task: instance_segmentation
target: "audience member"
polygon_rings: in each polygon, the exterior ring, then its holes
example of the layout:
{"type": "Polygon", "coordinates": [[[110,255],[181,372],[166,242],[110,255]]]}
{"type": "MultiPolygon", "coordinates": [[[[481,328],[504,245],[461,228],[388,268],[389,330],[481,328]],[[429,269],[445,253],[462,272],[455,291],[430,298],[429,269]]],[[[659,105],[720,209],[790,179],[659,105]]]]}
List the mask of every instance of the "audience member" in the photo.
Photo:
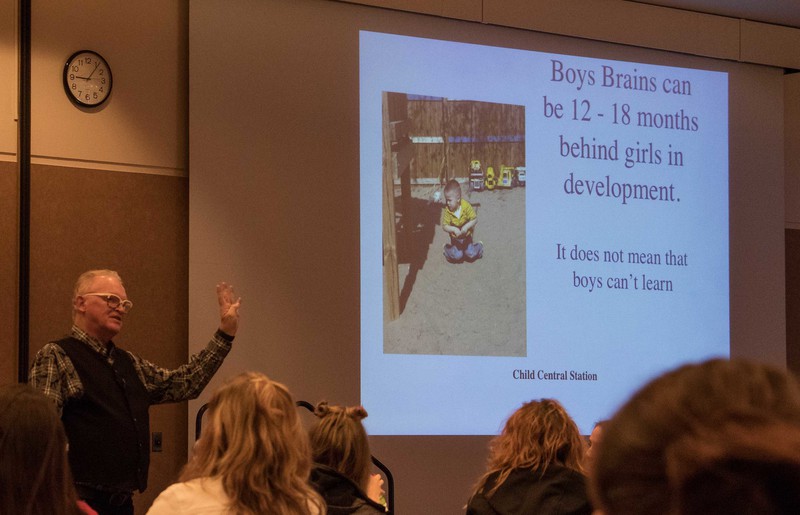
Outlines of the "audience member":
{"type": "Polygon", "coordinates": [[[330,406],[325,402],[320,402],[314,412],[318,419],[309,431],[314,466],[311,477],[312,483],[323,497],[327,505],[329,515],[364,515],[385,513],[385,507],[380,503],[383,493],[381,485],[383,481],[379,474],[371,474],[371,454],[366,432],[361,421],[367,414],[363,407],[348,407],[330,406]]]}
{"type": "Polygon", "coordinates": [[[658,377],[633,395],[604,428],[602,441],[592,470],[591,490],[598,512],[608,515],[793,514],[800,513],[800,386],[788,373],[770,366],[739,360],[718,360],[683,366],[658,377]]]}
{"type": "Polygon", "coordinates": [[[586,490],[586,480],[583,473],[584,442],[575,423],[557,400],[543,399],[526,403],[509,417],[501,434],[491,442],[488,471],[481,477],[467,506],[467,515],[512,515],[534,513],[538,514],[589,515],[592,511],[586,490]]]}
{"type": "Polygon", "coordinates": [[[149,405],[181,401],[197,397],[212,377],[229,351],[238,327],[240,299],[234,300],[233,288],[225,283],[217,285],[221,324],[205,349],[192,357],[188,363],[174,370],[164,369],[114,345],[112,340],[120,331],[125,317],[132,307],[119,274],[110,270],[94,270],[83,273],[77,280],[73,294],[73,324],[69,336],[47,344],[37,353],[30,372],[30,383],[53,401],[62,419],[70,445],[69,458],[79,496],[102,515],[133,515],[132,494],[134,490],[145,491],[149,465],[149,405]]]}
{"type": "Polygon", "coordinates": [[[262,515],[313,515],[325,513],[324,502],[309,483],[311,460],[308,438],[301,424],[292,395],[285,386],[258,373],[244,373],[235,377],[214,393],[208,405],[207,421],[189,462],[182,472],[179,483],[172,485],[159,495],[147,515],[213,514],[262,515]]]}
{"type": "Polygon", "coordinates": [[[602,437],[603,426],[608,422],[606,420],[602,420],[595,423],[592,431],[589,436],[589,440],[585,455],[587,464],[592,463],[597,453],[597,447],[602,437]]]}
{"type": "Polygon", "coordinates": [[[66,515],[97,514],[86,506],[79,507],[76,493],[67,459],[67,439],[59,417],[49,400],[42,393],[27,385],[15,384],[0,387],[0,513],[20,515],[66,515]]]}

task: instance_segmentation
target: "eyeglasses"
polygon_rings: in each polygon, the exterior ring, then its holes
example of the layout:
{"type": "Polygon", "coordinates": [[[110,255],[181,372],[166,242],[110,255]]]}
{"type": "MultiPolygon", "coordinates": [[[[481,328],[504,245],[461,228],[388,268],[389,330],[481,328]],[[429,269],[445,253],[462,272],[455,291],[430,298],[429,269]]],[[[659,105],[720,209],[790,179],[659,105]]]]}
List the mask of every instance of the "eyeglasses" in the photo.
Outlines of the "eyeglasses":
{"type": "Polygon", "coordinates": [[[132,302],[128,300],[123,300],[118,296],[114,294],[108,293],[85,293],[80,296],[97,296],[103,298],[106,302],[109,308],[116,309],[121,307],[122,313],[128,313],[133,306],[132,302]]]}

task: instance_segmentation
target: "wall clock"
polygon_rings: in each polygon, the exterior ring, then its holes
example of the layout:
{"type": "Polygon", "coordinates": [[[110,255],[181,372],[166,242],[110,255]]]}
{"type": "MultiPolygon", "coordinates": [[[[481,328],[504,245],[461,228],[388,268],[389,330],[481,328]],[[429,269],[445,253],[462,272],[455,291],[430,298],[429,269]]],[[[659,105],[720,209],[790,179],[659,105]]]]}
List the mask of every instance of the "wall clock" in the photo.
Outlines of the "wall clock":
{"type": "Polygon", "coordinates": [[[109,97],[113,83],[111,70],[106,60],[96,52],[88,50],[81,50],[71,55],[66,61],[63,74],[63,82],[66,94],[70,100],[78,106],[89,107],[97,107],[104,103],[109,97]]]}

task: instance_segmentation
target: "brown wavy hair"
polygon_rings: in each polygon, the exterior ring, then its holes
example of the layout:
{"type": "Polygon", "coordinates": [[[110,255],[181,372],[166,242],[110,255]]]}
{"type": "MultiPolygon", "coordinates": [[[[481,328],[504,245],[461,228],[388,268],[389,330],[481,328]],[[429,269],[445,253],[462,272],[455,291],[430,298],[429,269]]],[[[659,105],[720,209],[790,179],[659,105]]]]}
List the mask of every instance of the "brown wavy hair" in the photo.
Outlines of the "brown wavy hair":
{"type": "Polygon", "coordinates": [[[77,497],[67,457],[67,438],[60,419],[52,402],[40,392],[25,384],[14,384],[0,387],[0,513],[27,515],[78,515],[82,513],[77,505],[77,497]]]}
{"type": "Polygon", "coordinates": [[[250,372],[237,375],[215,392],[208,405],[207,426],[196,446],[193,456],[181,475],[181,481],[204,477],[219,477],[231,502],[231,510],[239,514],[299,515],[309,513],[311,505],[315,505],[320,513],[325,513],[323,500],[308,483],[311,466],[310,450],[307,436],[301,424],[292,395],[285,386],[259,373],[250,372]]]}
{"type": "Polygon", "coordinates": [[[309,430],[313,461],[331,467],[360,486],[363,490],[367,488],[371,470],[371,454],[367,435],[361,420],[367,417],[367,411],[361,406],[353,407],[331,406],[323,400],[315,408],[314,413],[318,418],[309,430]]]}
{"type": "Polygon", "coordinates": [[[606,513],[631,515],[745,513],[800,514],[800,387],[794,378],[778,368],[746,361],[718,359],[684,366],[656,378],[632,396],[606,425],[590,475],[590,490],[595,505],[606,513]]]}
{"type": "Polygon", "coordinates": [[[549,465],[558,464],[583,473],[584,443],[576,424],[559,402],[553,399],[541,399],[525,403],[509,417],[500,435],[491,441],[487,471],[477,482],[474,493],[482,492],[488,478],[494,474],[499,473],[494,485],[484,496],[491,497],[505,481],[514,469],[525,468],[544,473],[549,465]]]}

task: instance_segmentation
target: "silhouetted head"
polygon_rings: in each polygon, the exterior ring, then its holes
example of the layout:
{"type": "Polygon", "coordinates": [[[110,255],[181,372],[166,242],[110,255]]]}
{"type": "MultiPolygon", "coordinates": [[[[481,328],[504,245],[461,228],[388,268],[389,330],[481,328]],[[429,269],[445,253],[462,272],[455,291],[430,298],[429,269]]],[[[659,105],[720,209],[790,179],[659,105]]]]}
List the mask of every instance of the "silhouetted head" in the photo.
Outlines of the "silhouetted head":
{"type": "Polygon", "coordinates": [[[800,514],[800,389],[796,381],[785,371],[770,366],[744,361],[712,360],[699,364],[686,365],[658,377],[635,394],[605,426],[591,474],[591,489],[595,506],[607,515],[655,515],[664,514],[677,515],[747,513],[800,514]]]}

